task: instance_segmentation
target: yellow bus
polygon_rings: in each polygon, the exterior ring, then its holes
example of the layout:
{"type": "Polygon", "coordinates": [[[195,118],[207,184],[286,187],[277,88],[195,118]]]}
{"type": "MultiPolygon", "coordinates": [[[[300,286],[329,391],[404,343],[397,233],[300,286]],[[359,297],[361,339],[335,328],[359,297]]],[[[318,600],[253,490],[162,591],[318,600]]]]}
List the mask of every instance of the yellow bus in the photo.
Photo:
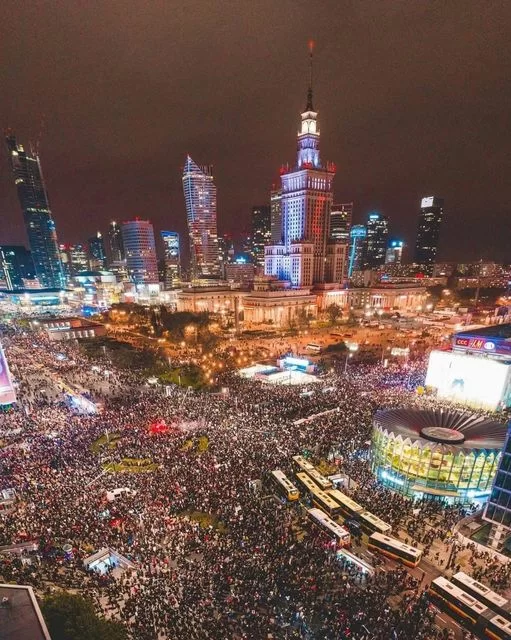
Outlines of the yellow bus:
{"type": "Polygon", "coordinates": [[[340,506],[325,492],[318,487],[306,473],[299,472],[295,475],[298,481],[311,496],[313,504],[324,511],[332,517],[339,515],[340,511],[340,506]]]}
{"type": "Polygon", "coordinates": [[[341,506],[341,512],[342,516],[346,519],[357,518],[359,514],[363,512],[364,508],[346,495],[337,489],[331,489],[326,492],[341,506]]]}
{"type": "Polygon", "coordinates": [[[377,533],[373,533],[369,538],[368,547],[372,551],[377,551],[389,557],[400,561],[408,566],[415,567],[419,564],[423,554],[422,550],[409,546],[397,539],[393,538],[377,533]]]}
{"type": "Polygon", "coordinates": [[[278,469],[271,472],[270,476],[279,494],[283,496],[286,500],[290,501],[295,501],[299,499],[300,495],[299,491],[296,487],[287,477],[281,470],[278,469]]]}
{"type": "Polygon", "coordinates": [[[350,533],[343,527],[334,521],[320,509],[314,508],[312,509],[308,509],[308,515],[314,524],[320,528],[330,536],[335,539],[338,547],[342,547],[349,546],[351,541],[350,533]]]}

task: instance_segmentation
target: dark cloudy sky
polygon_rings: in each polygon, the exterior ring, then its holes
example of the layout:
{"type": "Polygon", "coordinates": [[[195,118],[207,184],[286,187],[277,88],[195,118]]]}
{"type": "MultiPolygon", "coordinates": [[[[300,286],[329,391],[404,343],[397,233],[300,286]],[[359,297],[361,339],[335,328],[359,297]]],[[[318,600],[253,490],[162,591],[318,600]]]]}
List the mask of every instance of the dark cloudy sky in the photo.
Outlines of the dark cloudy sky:
{"type": "MultiPolygon", "coordinates": [[[[354,200],[356,222],[374,208],[390,216],[392,233],[413,244],[420,197],[433,194],[445,197],[446,219],[442,235],[441,258],[463,260],[493,257],[511,262],[511,2],[494,0],[113,0],[98,2],[91,0],[4,0],[0,8],[0,125],[14,128],[21,143],[37,137],[44,113],[41,157],[60,240],[77,243],[111,220],[141,216],[153,220],[156,229],[185,230],[185,215],[180,172],[187,152],[199,163],[213,163],[218,191],[219,229],[239,233],[249,228],[250,206],[268,201],[268,192],[282,162],[293,162],[300,109],[304,107],[307,79],[307,40],[315,39],[315,104],[320,117],[322,158],[336,162],[335,200],[354,200]]],[[[2,243],[24,241],[22,220],[4,149],[0,156],[0,239],[2,243]]]]}

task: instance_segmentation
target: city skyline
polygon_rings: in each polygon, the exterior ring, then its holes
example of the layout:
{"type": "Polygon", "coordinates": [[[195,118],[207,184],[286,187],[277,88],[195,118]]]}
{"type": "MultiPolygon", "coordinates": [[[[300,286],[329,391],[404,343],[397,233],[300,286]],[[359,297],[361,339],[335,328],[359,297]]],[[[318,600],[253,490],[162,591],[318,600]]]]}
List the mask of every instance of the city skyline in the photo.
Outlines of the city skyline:
{"type": "MultiPolygon", "coordinates": [[[[78,244],[100,227],[104,233],[110,219],[128,219],[137,215],[150,218],[158,231],[170,227],[185,234],[186,218],[180,187],[180,169],[188,152],[201,163],[214,163],[219,196],[218,209],[219,234],[229,230],[236,235],[249,229],[252,205],[266,202],[281,163],[291,156],[292,115],[300,108],[307,79],[305,44],[310,37],[317,39],[316,90],[326,134],[324,157],[341,158],[335,191],[335,201],[354,201],[354,224],[360,223],[374,209],[389,217],[395,234],[414,246],[417,204],[426,193],[441,193],[450,207],[442,233],[439,260],[465,260],[471,257],[507,260],[507,237],[493,232],[509,215],[505,186],[505,156],[509,143],[503,108],[507,84],[494,68],[509,44],[504,38],[502,11],[477,12],[478,2],[465,9],[461,21],[455,6],[429,9],[410,6],[391,9],[369,6],[361,16],[345,3],[328,3],[312,28],[303,8],[297,7],[276,42],[274,29],[259,34],[275,43],[264,58],[249,40],[242,59],[229,55],[233,44],[241,41],[248,27],[233,17],[226,19],[225,44],[219,51],[221,64],[202,69],[200,51],[193,52],[186,69],[177,70],[175,80],[166,73],[162,95],[160,70],[151,68],[141,87],[143,100],[127,100],[119,119],[110,101],[116,94],[124,96],[130,85],[125,75],[127,59],[96,66],[98,73],[81,84],[93,83],[84,96],[77,87],[86,68],[79,63],[72,81],[64,51],[81,51],[93,31],[103,48],[111,36],[118,46],[128,41],[134,45],[125,55],[143,75],[151,65],[150,42],[136,38],[135,18],[153,27],[163,16],[170,25],[173,17],[158,5],[148,16],[137,11],[123,22],[114,10],[108,32],[91,27],[89,15],[77,42],[70,41],[82,10],[62,6],[62,32],[32,43],[34,70],[9,57],[17,48],[7,46],[6,66],[19,72],[6,78],[2,104],[5,121],[25,143],[39,137],[41,116],[46,114],[41,140],[41,153],[60,241],[78,244]],[[37,54],[42,43],[50,44],[58,65],[44,66],[37,54]],[[389,44],[397,29],[410,55],[399,57],[389,44]],[[334,34],[341,16],[349,25],[340,44],[334,34]],[[46,82],[31,84],[35,70],[46,82]],[[75,223],[76,218],[84,222],[84,239],[75,223]],[[64,92],[71,82],[77,95],[64,92]],[[463,99],[468,82],[471,100],[463,99]],[[254,74],[243,73],[248,63],[254,74]],[[405,28],[410,20],[418,29],[405,28]],[[110,108],[102,108],[106,95],[110,108]]],[[[0,242],[7,244],[25,243],[22,223],[15,214],[16,198],[4,172],[0,177],[0,215],[3,221],[0,242]]],[[[208,33],[217,13],[211,7],[194,16],[180,10],[185,35],[199,25],[208,33]]],[[[7,36],[15,38],[31,19],[23,7],[15,7],[8,18],[7,36]]],[[[35,8],[42,35],[54,27],[50,11],[35,8]]],[[[168,52],[169,65],[178,56],[179,41],[168,52]]],[[[251,31],[257,31],[259,15],[251,15],[251,31]]],[[[167,44],[159,41],[158,58],[167,44]]],[[[273,9],[285,13],[285,5],[273,9]]]]}

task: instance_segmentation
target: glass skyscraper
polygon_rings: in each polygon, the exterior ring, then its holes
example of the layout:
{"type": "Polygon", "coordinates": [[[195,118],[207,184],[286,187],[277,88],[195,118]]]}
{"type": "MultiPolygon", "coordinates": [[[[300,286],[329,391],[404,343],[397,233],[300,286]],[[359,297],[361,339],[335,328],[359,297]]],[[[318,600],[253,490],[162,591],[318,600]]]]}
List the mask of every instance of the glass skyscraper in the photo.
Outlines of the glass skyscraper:
{"type": "Polygon", "coordinates": [[[433,196],[422,198],[421,203],[421,212],[419,218],[415,252],[415,262],[423,266],[425,271],[428,275],[432,275],[433,271],[433,266],[436,260],[439,242],[440,228],[443,217],[443,209],[444,203],[443,199],[433,196]]]}
{"type": "Polygon", "coordinates": [[[216,187],[214,183],[211,166],[199,166],[187,155],[182,177],[184,196],[185,200],[190,247],[191,271],[192,279],[211,278],[220,278],[220,264],[217,225],[217,204],[216,187]]]}
{"type": "Polygon", "coordinates": [[[2,245],[0,248],[0,278],[3,277],[9,290],[23,289],[25,286],[25,280],[33,280],[35,277],[35,272],[31,254],[24,246],[16,245],[2,245]]]}
{"type": "Polygon", "coordinates": [[[110,263],[120,263],[124,258],[124,250],[122,240],[122,235],[120,226],[115,220],[109,223],[108,234],[108,242],[110,258],[110,263]]]}
{"type": "Polygon", "coordinates": [[[264,247],[271,243],[271,237],[272,233],[271,226],[271,209],[269,205],[261,205],[252,207],[252,255],[255,263],[260,266],[264,266],[264,247]]]}
{"type": "Polygon", "coordinates": [[[493,524],[489,539],[489,544],[497,549],[501,549],[504,545],[506,541],[511,535],[511,421],[508,425],[507,437],[504,446],[491,493],[486,506],[483,518],[493,524]]]}
{"type": "Polygon", "coordinates": [[[180,244],[179,235],[177,232],[167,231],[160,231],[164,246],[165,278],[165,289],[171,289],[177,287],[180,281],[181,274],[180,271],[180,244]]]}
{"type": "Polygon", "coordinates": [[[386,252],[388,241],[388,218],[377,212],[373,212],[368,215],[368,221],[366,226],[367,232],[365,244],[362,269],[374,269],[384,264],[385,260],[386,252]]]}
{"type": "Polygon", "coordinates": [[[351,277],[354,271],[358,271],[362,269],[362,262],[365,242],[367,234],[367,228],[363,225],[353,225],[350,231],[349,260],[348,267],[348,277],[351,277]]]}
{"type": "Polygon", "coordinates": [[[330,239],[333,241],[339,241],[349,243],[353,211],[353,202],[340,204],[333,204],[330,216],[330,239]]]}
{"type": "Polygon", "coordinates": [[[153,226],[149,221],[145,220],[136,219],[129,221],[122,222],[122,238],[126,256],[127,269],[130,280],[136,284],[143,284],[158,283],[159,279],[153,226]]]}
{"type": "Polygon", "coordinates": [[[55,224],[52,216],[39,158],[36,152],[27,153],[21,145],[17,143],[15,136],[8,134],[6,141],[10,156],[10,162],[22,210],[33,261],[38,280],[43,288],[52,288],[63,289],[66,284],[65,276],[60,257],[55,224]]]}
{"type": "Polygon", "coordinates": [[[95,236],[88,239],[88,243],[90,258],[90,265],[92,270],[102,270],[106,269],[106,255],[103,237],[100,231],[98,231],[95,236]]]}

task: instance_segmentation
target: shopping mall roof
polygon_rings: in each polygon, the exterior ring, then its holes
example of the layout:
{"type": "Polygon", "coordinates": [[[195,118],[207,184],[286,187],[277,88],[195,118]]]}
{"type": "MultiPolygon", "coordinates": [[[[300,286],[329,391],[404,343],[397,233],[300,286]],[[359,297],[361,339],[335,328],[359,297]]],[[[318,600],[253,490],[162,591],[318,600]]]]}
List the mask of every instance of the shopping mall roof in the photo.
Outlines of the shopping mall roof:
{"type": "Polygon", "coordinates": [[[490,449],[499,450],[504,446],[507,430],[506,424],[488,417],[466,411],[460,411],[448,409],[422,409],[407,408],[403,409],[390,409],[377,412],[374,419],[374,424],[390,433],[412,441],[423,440],[423,445],[429,440],[437,449],[439,445],[451,451],[458,449],[490,449]]]}
{"type": "Polygon", "coordinates": [[[506,324],[494,325],[471,330],[457,332],[455,336],[472,337],[480,337],[505,340],[511,339],[511,322],[506,324]]]}
{"type": "Polygon", "coordinates": [[[0,637],[12,640],[51,640],[50,636],[33,591],[33,587],[7,584],[0,584],[0,637]]]}

